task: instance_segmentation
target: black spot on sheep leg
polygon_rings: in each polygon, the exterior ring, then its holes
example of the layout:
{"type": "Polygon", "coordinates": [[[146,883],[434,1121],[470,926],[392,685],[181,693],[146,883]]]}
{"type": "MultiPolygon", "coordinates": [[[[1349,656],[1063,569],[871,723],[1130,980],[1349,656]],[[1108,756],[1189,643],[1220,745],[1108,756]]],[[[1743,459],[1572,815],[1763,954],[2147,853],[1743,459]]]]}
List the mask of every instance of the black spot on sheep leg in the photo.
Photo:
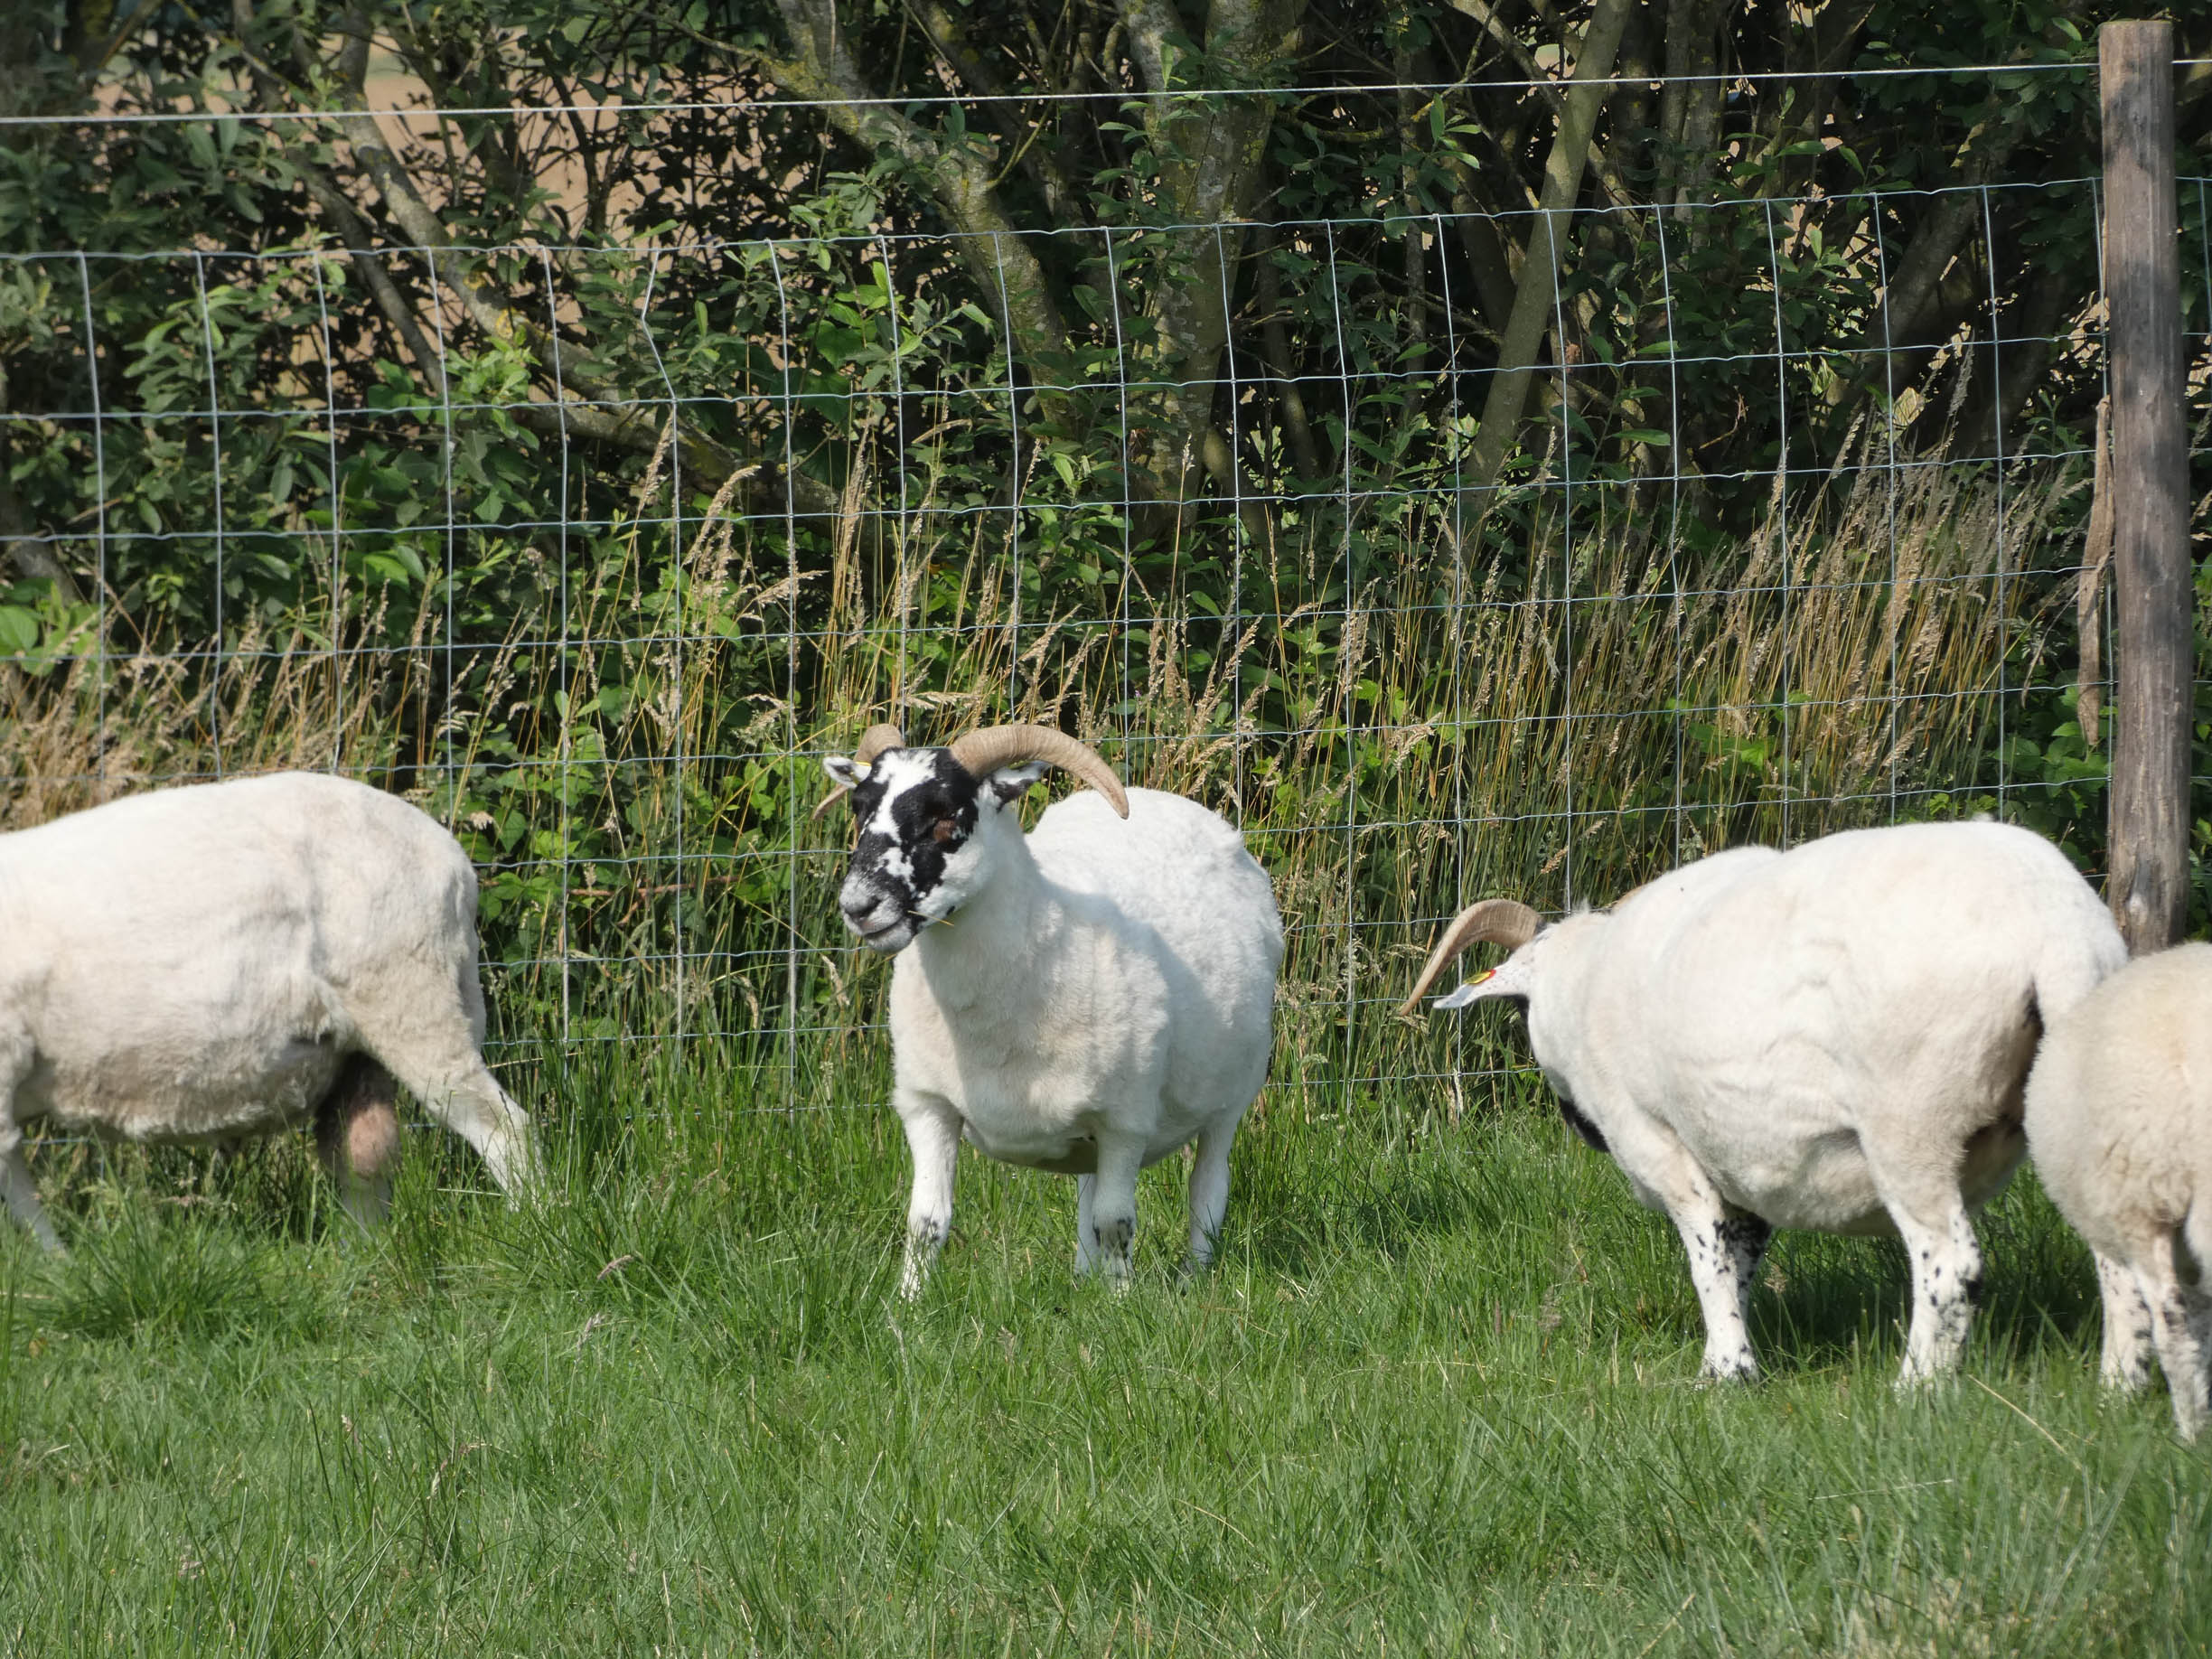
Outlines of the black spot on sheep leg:
{"type": "Polygon", "coordinates": [[[1685,1250],[1706,1328],[1706,1346],[1701,1375],[1713,1381],[1753,1381],[1758,1373],[1743,1315],[1744,1287],[1738,1277],[1739,1256],[1732,1241],[1739,1230],[1734,1220],[1714,1193],[1699,1185],[1682,1193],[1673,1214],[1685,1250]]]}
{"type": "Polygon", "coordinates": [[[1724,1252],[1736,1289],[1739,1304],[1747,1321],[1760,1265],[1774,1236],[1772,1226],[1761,1218],[1748,1212],[1732,1212],[1715,1225],[1715,1246],[1724,1252]]]}
{"type": "MultiPolygon", "coordinates": [[[[1736,1311],[1748,1331],[1751,1315],[1751,1290],[1757,1279],[1759,1259],[1766,1251],[1767,1242],[1774,1231],[1756,1216],[1731,1209],[1712,1224],[1712,1255],[1721,1277],[1735,1292],[1736,1311]]],[[[1748,1345],[1744,1359],[1749,1361],[1748,1345]]]]}
{"type": "Polygon", "coordinates": [[[1109,1279],[1126,1277],[1129,1270],[1134,1233],[1134,1220],[1127,1216],[1118,1216],[1099,1222],[1092,1229],[1093,1242],[1109,1279]]]}

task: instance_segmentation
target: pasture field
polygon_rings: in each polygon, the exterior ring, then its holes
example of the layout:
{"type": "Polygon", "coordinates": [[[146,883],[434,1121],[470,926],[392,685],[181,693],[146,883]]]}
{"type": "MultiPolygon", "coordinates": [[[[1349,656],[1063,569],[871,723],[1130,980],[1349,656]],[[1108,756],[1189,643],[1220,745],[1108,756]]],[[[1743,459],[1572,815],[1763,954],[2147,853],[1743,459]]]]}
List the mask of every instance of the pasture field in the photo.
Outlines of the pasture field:
{"type": "Polygon", "coordinates": [[[14,1235],[0,1246],[0,1652],[26,1654],[2156,1654],[2203,1652],[2212,1630],[2212,1467],[2172,1439],[2165,1398],[2107,1405],[2094,1387],[2097,1315],[2087,1257],[2026,1176],[1982,1220],[1991,1292],[1963,1380],[1922,1398],[1893,1393],[1905,1271],[1894,1245],[1783,1234],[1754,1323],[1770,1376],[1755,1388],[1698,1387],[1699,1318],[1676,1240],[1520,1084],[1454,1122],[1379,1100],[1329,1112],[1274,1092],[1242,1137],[1223,1259],[1207,1280],[1177,1286],[1178,1166],[1146,1176],[1139,1281],[1125,1298],[1070,1281],[1073,1183],[964,1158],[959,1229],[923,1300],[893,1303],[906,1161],[895,1120],[860,1086],[800,1113],[747,1110],[749,1083],[696,1048],[689,1064],[628,1077],[595,1064],[512,1079],[549,1129],[559,1187],[540,1210],[506,1211],[457,1142],[413,1136],[393,1225],[375,1240],[344,1236],[298,1142],[225,1160],[47,1148],[37,1162],[75,1252],[50,1264],[14,1235]]]}

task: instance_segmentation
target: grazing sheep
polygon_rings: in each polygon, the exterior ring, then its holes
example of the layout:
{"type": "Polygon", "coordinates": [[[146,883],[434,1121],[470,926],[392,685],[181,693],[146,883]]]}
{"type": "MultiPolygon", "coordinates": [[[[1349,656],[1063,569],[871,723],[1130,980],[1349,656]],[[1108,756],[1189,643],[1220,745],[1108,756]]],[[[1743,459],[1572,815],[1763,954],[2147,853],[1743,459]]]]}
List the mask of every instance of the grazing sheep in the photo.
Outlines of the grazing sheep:
{"type": "Polygon", "coordinates": [[[2047,1193],[2095,1253],[2104,1306],[2103,1379],[2106,1386],[2132,1393],[2146,1385],[2153,1342],[2169,1385],[2178,1431],[2193,1439],[2207,1414],[2212,1316],[2212,945],[2194,943],[2134,961],[2103,983],[2080,1004],[2050,1023],[2026,1090],[2026,1128],[2036,1167],[2047,1193]]]}
{"type": "Polygon", "coordinates": [[[455,839],[411,805],[359,783],[290,773],[135,795],[0,839],[0,1190],[13,1216],[51,1250],[60,1243],[38,1201],[21,1148],[23,1124],[43,1118],[64,1129],[138,1142],[217,1143],[314,1119],[319,1147],[348,1214],[367,1223],[385,1214],[398,1145],[393,1078],[482,1153],[494,1178],[511,1193],[538,1173],[530,1124],[484,1069],[480,1052],[485,1017],[477,973],[474,871],[455,839]]]}
{"type": "Polygon", "coordinates": [[[1757,1268],[1775,1226],[1902,1236],[1911,1262],[1913,1310],[1900,1382],[1925,1380],[1954,1367],[1966,1338],[1982,1267],[1968,1215],[2002,1188],[2024,1152],[2020,1096],[2042,1022],[2071,1008],[2125,958],[2104,907],[2056,848],[2023,829],[1977,822],[1910,825],[1837,834],[1792,849],[1737,848],[1690,864],[1634,892],[1611,913],[1579,913],[1546,927],[1526,905],[1495,898],[1470,907],[1447,930],[1405,1007],[1409,1012],[1454,955],[1479,939],[1516,947],[1503,964],[1439,1001],[1439,1008],[1503,997],[1526,1000],[1531,1045],[1571,1126],[1620,1165],[1640,1201],[1668,1213],[1684,1242],[1708,1333],[1703,1371],[1718,1378],[1756,1375],[1746,1317],[1757,1268]]]}
{"type": "Polygon", "coordinates": [[[1231,1141],[1266,1075],[1281,932],[1269,882],[1233,827],[1200,805],[1168,792],[1123,789],[1106,762],[1079,742],[1046,727],[1016,725],[972,732],[947,748],[906,747],[895,727],[871,727],[855,756],[824,761],[841,794],[849,792],[858,838],[839,898],[847,927],[876,951],[898,953],[890,997],[895,1096],[915,1165],[901,1290],[916,1296],[951,1224],[958,1141],[963,1137],[994,1159],[1078,1176],[1077,1271],[1099,1269],[1119,1288],[1130,1273],[1138,1170],[1197,1139],[1189,1184],[1189,1270],[1209,1262],[1226,1205],[1231,1141]],[[1094,785],[1051,807],[1025,838],[1017,804],[1049,763],[1094,785]]]}

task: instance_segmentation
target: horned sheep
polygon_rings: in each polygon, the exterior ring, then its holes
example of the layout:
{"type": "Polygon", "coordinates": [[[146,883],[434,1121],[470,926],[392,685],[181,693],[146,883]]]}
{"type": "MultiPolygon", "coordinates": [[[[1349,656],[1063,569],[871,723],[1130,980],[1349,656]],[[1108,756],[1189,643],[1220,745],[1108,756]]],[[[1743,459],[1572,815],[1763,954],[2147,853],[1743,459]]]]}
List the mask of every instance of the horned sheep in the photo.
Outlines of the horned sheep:
{"type": "Polygon", "coordinates": [[[970,733],[948,747],[908,747],[894,726],[871,727],[855,755],[824,761],[839,795],[849,792],[858,839],[839,896],[845,925],[872,951],[896,954],[889,1000],[895,1096],[914,1164],[901,1289],[916,1296],[951,1226],[959,1140],[998,1160],[1078,1177],[1076,1268],[1124,1286],[1131,1270],[1139,1169],[1192,1143],[1187,1270],[1208,1264],[1226,1210],[1231,1141],[1266,1076],[1282,933],[1269,880],[1231,824],[1177,794],[1124,787],[1095,751],[1052,728],[1014,724],[970,733]],[[1025,837],[1017,804],[1050,764],[1093,786],[1052,805],[1025,837]]]}
{"type": "Polygon", "coordinates": [[[2027,1086],[2025,1124],[2038,1175],[2060,1212],[2088,1242],[2095,1257],[2104,1306],[2103,1382],[2110,1388],[2132,1393],[2146,1385],[2153,1345],[2168,1382],[2178,1431],[2193,1439],[2207,1416],[2212,1331],[2212,945],[2196,942],[2134,961],[2050,1026],[2027,1086]]]}
{"type": "Polygon", "coordinates": [[[23,1151],[23,1126],[43,1119],[64,1129],[145,1143],[220,1143],[311,1120],[346,1212],[366,1223],[385,1214],[398,1142],[394,1078],[482,1154],[493,1177],[511,1194],[534,1178],[539,1162],[529,1120],[494,1081],[480,1056],[485,1012],[477,974],[476,876],[457,841],[417,808],[377,789],[333,776],[287,773],[141,793],[0,837],[0,1191],[12,1215],[50,1250],[60,1242],[39,1202],[23,1151]]]}
{"type": "Polygon", "coordinates": [[[2042,1023],[2066,1015],[2125,959],[2119,934],[2097,898],[2057,848],[2022,828],[1973,822],[1917,824],[1839,833],[1785,851],[1744,847],[1692,862],[1633,893],[1609,913],[1578,913],[1545,927],[1531,908],[1492,899],[1463,911],[1436,947],[1406,1008],[1409,1012],[1454,956],[1478,940],[1514,946],[1505,962],[1437,1002],[1444,1008],[1501,997],[1526,1002],[1530,1043],[1570,1124],[1621,1166],[1639,1200],[1669,1214],[1685,1246],[1708,1336],[1702,1368],[1709,1376],[1751,1378],[1757,1370],[1746,1322],[1757,1273],[1775,1227],[1901,1235],[1911,1264],[1912,1310],[1900,1383],[1926,1380],[1954,1368],[1964,1346],[1982,1268],[1969,1215],[2001,1190],[2025,1152],[2021,1094],[2042,1023]]]}

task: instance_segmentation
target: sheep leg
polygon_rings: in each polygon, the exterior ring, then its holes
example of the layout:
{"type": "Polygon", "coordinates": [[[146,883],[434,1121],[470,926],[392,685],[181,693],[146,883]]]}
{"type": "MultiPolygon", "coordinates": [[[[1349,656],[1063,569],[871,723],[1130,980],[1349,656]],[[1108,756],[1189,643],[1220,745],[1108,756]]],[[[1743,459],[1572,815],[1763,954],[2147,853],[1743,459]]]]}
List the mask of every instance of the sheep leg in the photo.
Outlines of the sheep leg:
{"type": "Polygon", "coordinates": [[[2095,1259],[2100,1288],[2103,1317],[2103,1338],[2100,1380],[2104,1388],[2127,1396],[2140,1392],[2147,1386],[2153,1343],[2153,1321],[2151,1308],[2131,1270],[2123,1264],[2098,1253],[2095,1259]]]}
{"type": "Polygon", "coordinates": [[[1865,1152],[1876,1189],[1906,1247],[1910,1263],[1912,1311],[1898,1386],[1907,1389],[1955,1371],[1964,1350],[1982,1282],[1982,1259],[1954,1174],[1945,1176],[1922,1169],[1899,1168],[1883,1161],[1870,1146],[1865,1152]]]}
{"type": "Polygon", "coordinates": [[[493,1179],[512,1201],[542,1183],[543,1170],[530,1120],[500,1086],[483,1063],[481,1051],[487,1025],[472,938],[464,953],[395,971],[360,992],[350,1009],[362,1047],[415,1096],[426,1113],[474,1147],[493,1179]]]}
{"type": "Polygon", "coordinates": [[[542,1167],[530,1119],[499,1085],[483,1062],[478,1047],[481,1029],[456,1007],[433,1017],[389,1020],[356,1017],[362,1041],[374,1058],[416,1097],[426,1113],[474,1147],[496,1184],[512,1199],[542,1182],[542,1167]]]}
{"type": "Polygon", "coordinates": [[[22,1151],[20,1132],[11,1125],[0,1130],[0,1146],[5,1146],[5,1155],[0,1157],[0,1195],[14,1219],[30,1232],[42,1248],[53,1254],[64,1253],[61,1242],[38,1198],[29,1167],[22,1151]]]}
{"type": "Polygon", "coordinates": [[[396,1087],[390,1073],[366,1054],[350,1056],[338,1080],[316,1109],[314,1128],[317,1150],[335,1188],[342,1212],[364,1230],[380,1225],[389,1214],[392,1176],[399,1152],[399,1132],[396,1111],[396,1087]]]}
{"type": "Polygon", "coordinates": [[[427,1113],[469,1142],[480,1155],[495,1183],[513,1200],[542,1185],[543,1168],[530,1119],[499,1085],[479,1058],[445,1071],[410,1076],[407,1069],[385,1061],[416,1096],[427,1113]]]}
{"type": "Polygon", "coordinates": [[[1758,1219],[1733,1210],[1722,1200],[1703,1170],[1671,1129],[1632,1108],[1607,1114],[1617,1123],[1608,1128],[1608,1148],[1643,1201],[1666,1212],[1684,1245],[1707,1335],[1701,1375],[1714,1379],[1752,1381],[1758,1374],[1746,1322],[1753,1277],[1771,1231],[1758,1219]]]}
{"type": "Polygon", "coordinates": [[[1751,1304],[1760,1269],[1773,1236],[1774,1228],[1761,1217],[1732,1205],[1725,1205],[1726,1216],[1717,1233],[1729,1254],[1729,1268],[1735,1283],[1739,1315],[1748,1329],[1751,1304]]]}
{"type": "Polygon", "coordinates": [[[1097,1181],[1096,1174],[1081,1174],[1076,1176],[1078,1201],[1074,1271],[1077,1278],[1086,1277],[1099,1267],[1099,1260],[1093,1235],[1095,1198],[1097,1181]]]}
{"type": "Polygon", "coordinates": [[[38,1198],[34,1184],[22,1149],[23,1135],[12,1114],[14,1093],[33,1067],[35,1051],[26,1034],[0,1046],[0,1195],[10,1214],[50,1253],[64,1253],[61,1242],[38,1198]]]}
{"type": "Polygon", "coordinates": [[[1748,1336],[1748,1317],[1757,1262],[1762,1258],[1771,1229],[1757,1217],[1733,1214],[1711,1191],[1709,1184],[1701,1181],[1697,1191],[1685,1194],[1667,1208],[1689,1255],[1692,1275],[1708,1334],[1701,1374],[1719,1380],[1756,1381],[1758,1370],[1748,1336]]]}
{"type": "Polygon", "coordinates": [[[2206,1337],[2207,1298],[2204,1289],[2183,1282],[2172,1233],[2160,1233],[2139,1258],[2134,1275],[2142,1296],[2151,1310],[2157,1355],[2166,1376],[2179,1436],[2184,1440],[2194,1440],[2206,1418],[2208,1405],[2206,1337]]]}
{"type": "Polygon", "coordinates": [[[913,1159],[913,1176],[899,1294],[910,1302],[919,1296],[951,1224],[961,1122],[948,1104],[932,1098],[899,1092],[895,1100],[913,1159]]]}
{"type": "Polygon", "coordinates": [[[1132,1269],[1136,1214],[1136,1188],[1145,1147],[1144,1139],[1101,1129],[1097,1136],[1098,1155],[1086,1230],[1092,1247],[1096,1265],[1115,1291],[1127,1290],[1132,1269]]]}
{"type": "Polygon", "coordinates": [[[1210,1267],[1224,1218],[1230,1186],[1230,1152],[1237,1127],[1236,1120],[1207,1126],[1198,1137],[1188,1184],[1189,1242],[1184,1273],[1187,1279],[1202,1274],[1210,1267]]]}

